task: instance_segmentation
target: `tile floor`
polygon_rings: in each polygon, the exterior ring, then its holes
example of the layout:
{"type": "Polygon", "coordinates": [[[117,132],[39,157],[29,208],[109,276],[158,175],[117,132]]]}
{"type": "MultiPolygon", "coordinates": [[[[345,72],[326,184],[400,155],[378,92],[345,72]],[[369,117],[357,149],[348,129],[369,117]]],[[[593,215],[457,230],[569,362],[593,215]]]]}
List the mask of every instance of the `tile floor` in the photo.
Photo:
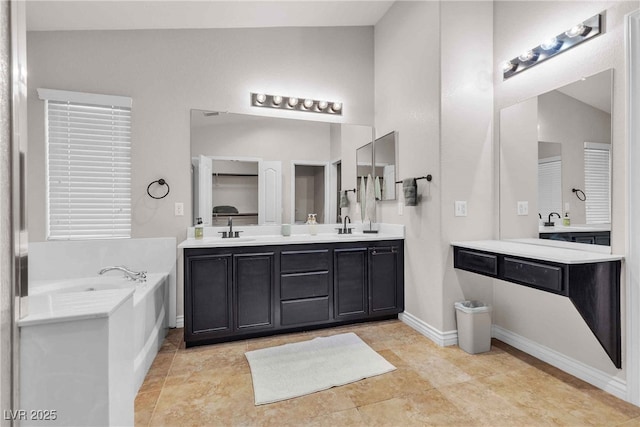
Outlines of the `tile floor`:
{"type": "Polygon", "coordinates": [[[618,399],[535,358],[496,340],[490,352],[477,355],[469,355],[457,347],[440,347],[399,321],[393,320],[184,349],[181,328],[171,331],[148,374],[135,402],[135,426],[224,426],[229,425],[252,426],[402,426],[421,425],[478,426],[640,426],[640,408],[618,399]],[[399,369],[393,372],[310,395],[268,405],[254,406],[250,370],[244,355],[245,351],[336,334],[353,331],[399,369]]]}

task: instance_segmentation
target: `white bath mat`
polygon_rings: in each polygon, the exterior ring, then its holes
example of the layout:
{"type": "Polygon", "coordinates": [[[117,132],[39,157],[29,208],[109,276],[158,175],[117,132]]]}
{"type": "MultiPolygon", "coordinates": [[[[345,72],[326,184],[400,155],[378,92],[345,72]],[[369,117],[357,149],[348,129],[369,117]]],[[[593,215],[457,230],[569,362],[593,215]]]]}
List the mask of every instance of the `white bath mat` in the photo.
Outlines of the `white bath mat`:
{"type": "Polygon", "coordinates": [[[271,403],[316,392],[392,371],[397,369],[367,345],[353,332],[333,336],[316,338],[312,340],[252,351],[245,353],[251,369],[255,400],[255,405],[271,403]]]}

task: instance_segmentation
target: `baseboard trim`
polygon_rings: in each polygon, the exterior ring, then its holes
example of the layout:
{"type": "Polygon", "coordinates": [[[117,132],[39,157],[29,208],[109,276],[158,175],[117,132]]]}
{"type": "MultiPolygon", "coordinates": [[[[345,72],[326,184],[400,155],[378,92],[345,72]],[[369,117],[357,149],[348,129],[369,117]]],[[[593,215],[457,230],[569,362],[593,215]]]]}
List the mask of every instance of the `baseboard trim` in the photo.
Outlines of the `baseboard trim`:
{"type": "Polygon", "coordinates": [[[428,338],[440,346],[446,346],[457,345],[458,341],[457,334],[457,330],[447,331],[443,332],[435,328],[413,315],[405,311],[397,316],[401,321],[428,338]]]}
{"type": "Polygon", "coordinates": [[[176,317],[176,328],[184,328],[184,315],[179,315],[177,316],[176,317]]]}
{"type": "Polygon", "coordinates": [[[605,391],[623,400],[627,400],[627,386],[626,381],[589,366],[581,362],[506,329],[496,325],[492,325],[492,336],[547,363],[605,391]]]}

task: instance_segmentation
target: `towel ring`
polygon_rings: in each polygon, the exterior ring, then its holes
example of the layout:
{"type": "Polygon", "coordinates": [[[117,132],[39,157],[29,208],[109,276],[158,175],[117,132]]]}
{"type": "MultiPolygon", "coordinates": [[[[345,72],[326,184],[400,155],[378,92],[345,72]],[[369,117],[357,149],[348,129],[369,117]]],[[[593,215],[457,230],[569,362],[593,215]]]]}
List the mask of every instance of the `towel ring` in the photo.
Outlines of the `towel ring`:
{"type": "Polygon", "coordinates": [[[151,198],[156,199],[160,199],[164,198],[169,194],[170,190],[170,188],[168,184],[163,178],[157,180],[150,183],[147,188],[147,193],[151,198]],[[150,189],[151,187],[155,182],[161,186],[165,186],[165,184],[167,188],[165,194],[159,197],[154,196],[150,193],[150,189]]]}
{"type": "Polygon", "coordinates": [[[575,193],[576,197],[581,201],[585,201],[586,200],[586,196],[584,192],[582,190],[574,188],[572,188],[572,192],[575,193]],[[579,195],[581,194],[582,196],[579,195]]]}

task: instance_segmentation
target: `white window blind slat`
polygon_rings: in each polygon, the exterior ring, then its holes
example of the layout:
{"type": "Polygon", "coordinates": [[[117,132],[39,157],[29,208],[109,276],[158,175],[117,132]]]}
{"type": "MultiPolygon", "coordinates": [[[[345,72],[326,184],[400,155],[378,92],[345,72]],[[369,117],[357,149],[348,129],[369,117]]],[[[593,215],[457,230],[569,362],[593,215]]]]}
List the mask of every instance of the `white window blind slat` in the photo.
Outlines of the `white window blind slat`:
{"type": "Polygon", "coordinates": [[[585,189],[586,199],[585,203],[586,219],[586,224],[603,224],[610,223],[610,185],[611,181],[610,162],[610,144],[601,144],[585,143],[584,155],[585,177],[585,189]]]}
{"type": "Polygon", "coordinates": [[[53,240],[123,238],[131,236],[131,103],[130,98],[50,90],[39,90],[41,98],[45,99],[47,150],[48,239],[53,240]]]}
{"type": "Polygon", "coordinates": [[[561,177],[562,163],[560,158],[554,159],[540,159],[538,166],[538,211],[545,221],[551,212],[555,212],[562,215],[562,192],[561,177]]]}

